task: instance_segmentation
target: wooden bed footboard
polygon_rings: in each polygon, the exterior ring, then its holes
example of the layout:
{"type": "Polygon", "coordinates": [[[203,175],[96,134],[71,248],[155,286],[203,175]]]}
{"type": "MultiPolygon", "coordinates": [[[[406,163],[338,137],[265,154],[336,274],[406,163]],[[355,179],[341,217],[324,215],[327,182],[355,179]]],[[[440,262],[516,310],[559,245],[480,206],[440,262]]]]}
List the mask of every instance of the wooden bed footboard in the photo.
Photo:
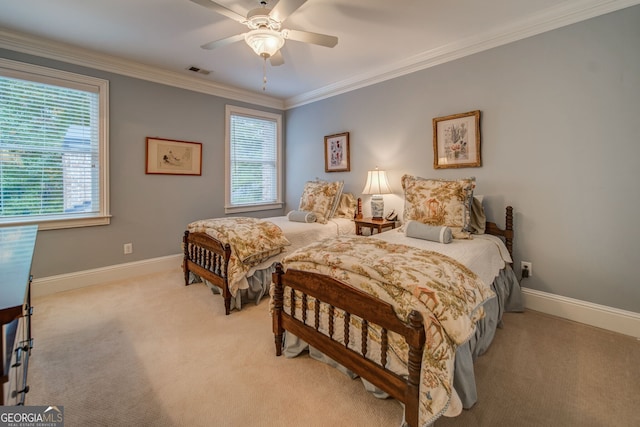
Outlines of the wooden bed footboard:
{"type": "Polygon", "coordinates": [[[185,286],[189,285],[190,271],[212,284],[220,288],[224,301],[226,315],[230,315],[231,295],[228,285],[227,272],[227,268],[231,252],[229,244],[223,244],[205,233],[196,232],[192,233],[187,230],[184,234],[183,241],[184,256],[183,267],[185,286]]]}
{"type": "Polygon", "coordinates": [[[278,263],[272,280],[275,285],[273,297],[274,306],[272,316],[276,350],[278,356],[282,354],[284,329],[289,331],[323,353],[405,404],[405,420],[411,427],[418,427],[419,388],[422,356],[425,343],[425,331],[422,315],[416,311],[412,311],[407,324],[398,318],[391,305],[328,276],[289,269],[285,275],[282,265],[278,263]],[[388,334],[391,330],[405,339],[409,347],[408,360],[408,375],[406,379],[385,368],[387,359],[388,343],[388,334]],[[315,303],[314,319],[307,319],[307,303],[310,297],[329,306],[329,335],[320,332],[320,304],[315,303]],[[381,330],[380,364],[369,357],[367,345],[369,328],[376,324],[381,330]],[[348,325],[353,315],[360,319],[362,332],[359,353],[348,347],[350,338],[348,325]],[[345,319],[344,341],[334,339],[333,334],[336,309],[343,310],[345,319]],[[291,313],[286,313],[283,308],[284,292],[285,287],[291,289],[292,306],[291,313]],[[302,310],[296,310],[294,301],[301,301],[302,310]],[[294,289],[301,293],[296,296],[294,289]]]}

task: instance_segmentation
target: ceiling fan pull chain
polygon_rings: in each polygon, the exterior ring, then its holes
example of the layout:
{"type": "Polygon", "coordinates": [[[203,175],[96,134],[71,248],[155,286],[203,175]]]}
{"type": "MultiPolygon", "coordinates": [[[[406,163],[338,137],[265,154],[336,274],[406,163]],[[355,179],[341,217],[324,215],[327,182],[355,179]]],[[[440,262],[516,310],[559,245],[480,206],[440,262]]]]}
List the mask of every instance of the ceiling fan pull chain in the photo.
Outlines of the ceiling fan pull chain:
{"type": "Polygon", "coordinates": [[[262,90],[265,91],[266,91],[267,78],[266,73],[266,66],[267,56],[263,57],[264,62],[263,63],[263,86],[262,90]]]}

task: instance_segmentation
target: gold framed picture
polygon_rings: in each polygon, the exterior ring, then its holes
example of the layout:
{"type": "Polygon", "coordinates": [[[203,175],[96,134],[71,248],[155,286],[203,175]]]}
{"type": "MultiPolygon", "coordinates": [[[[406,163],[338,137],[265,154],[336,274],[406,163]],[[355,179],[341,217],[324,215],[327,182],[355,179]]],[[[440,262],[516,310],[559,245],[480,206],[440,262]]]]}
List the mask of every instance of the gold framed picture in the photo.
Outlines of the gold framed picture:
{"type": "Polygon", "coordinates": [[[202,158],[202,144],[198,143],[151,137],[146,137],[146,174],[194,175],[201,176],[202,158]]]}
{"type": "Polygon", "coordinates": [[[433,120],[433,131],[434,165],[434,169],[445,168],[481,167],[481,157],[480,114],[480,110],[470,112],[435,118],[433,120]]]}
{"type": "Polygon", "coordinates": [[[337,134],[329,135],[324,137],[325,161],[325,172],[337,172],[350,171],[349,131],[337,134]]]}

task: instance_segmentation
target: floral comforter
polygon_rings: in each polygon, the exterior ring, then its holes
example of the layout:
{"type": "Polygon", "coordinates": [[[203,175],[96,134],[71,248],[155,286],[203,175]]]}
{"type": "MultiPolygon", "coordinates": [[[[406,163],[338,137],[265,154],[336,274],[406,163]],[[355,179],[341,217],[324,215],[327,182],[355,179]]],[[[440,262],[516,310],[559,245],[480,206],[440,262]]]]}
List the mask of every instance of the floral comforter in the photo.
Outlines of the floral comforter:
{"type": "Polygon", "coordinates": [[[290,243],[284,235],[281,228],[269,221],[248,217],[234,217],[230,218],[219,218],[200,220],[193,222],[188,225],[189,232],[201,232],[209,235],[224,244],[229,244],[231,248],[231,254],[227,271],[228,284],[231,295],[235,296],[240,284],[248,271],[254,266],[269,258],[282,252],[290,243]]]}
{"type": "MultiPolygon", "coordinates": [[[[336,239],[325,240],[300,249],[285,257],[282,262],[285,269],[294,269],[325,274],[366,292],[393,305],[397,315],[406,322],[412,309],[422,313],[425,323],[427,342],[422,360],[423,364],[420,388],[420,425],[429,425],[447,410],[453,392],[454,357],[457,346],[467,341],[475,333],[475,322],[484,316],[483,303],[496,294],[472,272],[454,259],[439,253],[360,236],[344,236],[336,239]]],[[[390,336],[391,357],[388,367],[397,373],[406,375],[407,346],[402,338],[390,336]]],[[[289,310],[290,300],[285,291],[285,311],[289,310]]],[[[360,328],[359,323],[352,320],[351,327],[360,328]]],[[[368,335],[377,347],[376,336],[368,335]]]]}

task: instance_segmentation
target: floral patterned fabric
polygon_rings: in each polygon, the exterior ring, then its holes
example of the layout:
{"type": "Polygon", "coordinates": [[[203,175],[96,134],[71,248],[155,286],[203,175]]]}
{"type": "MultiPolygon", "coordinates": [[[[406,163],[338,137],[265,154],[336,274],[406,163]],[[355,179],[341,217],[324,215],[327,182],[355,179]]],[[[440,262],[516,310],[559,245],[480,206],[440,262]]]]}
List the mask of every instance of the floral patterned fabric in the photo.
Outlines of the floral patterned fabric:
{"type": "Polygon", "coordinates": [[[271,222],[255,218],[245,217],[233,217],[231,218],[215,218],[195,221],[188,225],[189,232],[201,232],[209,235],[224,244],[229,244],[232,249],[227,272],[228,284],[232,296],[236,295],[240,281],[252,267],[271,257],[280,253],[290,244],[280,228],[271,222]]]}
{"type": "Polygon", "coordinates": [[[341,218],[354,219],[355,214],[357,207],[357,202],[355,196],[351,193],[343,193],[340,198],[340,201],[335,212],[334,217],[341,218]]]}
{"type": "MultiPolygon", "coordinates": [[[[427,341],[422,360],[423,365],[420,387],[420,425],[429,425],[446,411],[453,393],[454,356],[457,346],[464,343],[475,333],[475,323],[485,315],[482,303],[495,296],[494,292],[466,267],[453,259],[438,253],[361,236],[345,236],[335,239],[325,240],[300,249],[285,257],[282,262],[285,269],[294,269],[325,274],[350,285],[393,305],[398,317],[406,322],[412,309],[422,313],[425,323],[427,341]]],[[[408,348],[405,341],[394,334],[390,334],[389,341],[391,352],[387,367],[402,375],[408,374],[406,365],[408,348]]],[[[370,345],[376,348],[380,347],[380,335],[372,330],[369,334],[370,345]]],[[[354,340],[350,347],[358,349],[360,332],[350,334],[354,340]]],[[[285,291],[284,306],[288,313],[291,305],[289,292],[285,291]]],[[[361,329],[359,320],[352,317],[350,327],[361,329]]],[[[342,325],[336,325],[334,330],[341,333],[342,325]]],[[[308,307],[310,317],[313,309],[313,301],[308,307]]],[[[324,325],[321,330],[326,329],[326,320],[322,320],[324,325]]],[[[377,354],[376,349],[367,354],[377,354]]]]}
{"type": "Polygon", "coordinates": [[[342,192],[343,185],[342,181],[329,182],[323,181],[310,181],[305,184],[303,193],[300,200],[298,210],[314,212],[317,217],[317,222],[324,224],[332,217],[340,201],[340,196],[342,192]]]}
{"type": "Polygon", "coordinates": [[[402,178],[402,184],[405,195],[404,222],[415,220],[426,224],[438,226],[447,226],[452,229],[453,237],[460,239],[470,238],[470,224],[471,218],[470,213],[473,196],[473,190],[475,186],[475,178],[470,178],[455,180],[442,180],[421,178],[405,174],[402,178]]]}

